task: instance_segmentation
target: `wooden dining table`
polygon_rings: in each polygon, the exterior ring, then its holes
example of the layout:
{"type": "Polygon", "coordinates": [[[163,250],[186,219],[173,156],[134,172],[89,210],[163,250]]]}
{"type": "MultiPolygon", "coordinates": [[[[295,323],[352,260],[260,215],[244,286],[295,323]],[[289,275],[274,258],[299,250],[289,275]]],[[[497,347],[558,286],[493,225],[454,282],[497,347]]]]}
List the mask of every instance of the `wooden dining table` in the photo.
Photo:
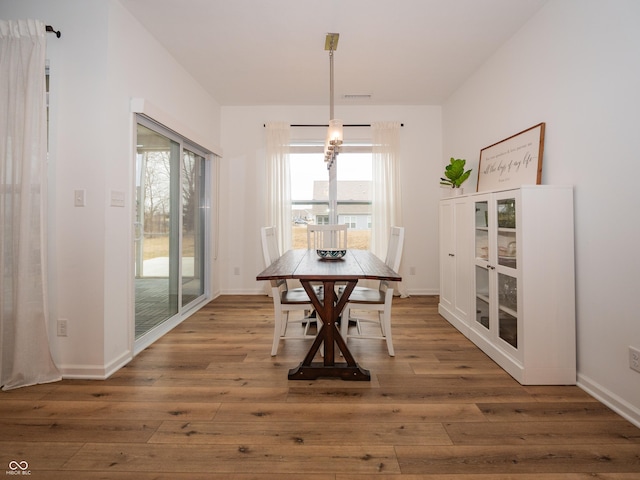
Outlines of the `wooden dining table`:
{"type": "Polygon", "coordinates": [[[358,365],[338,329],[340,315],[358,281],[362,279],[401,281],[401,276],[368,250],[350,250],[340,259],[320,259],[315,250],[297,249],[288,251],[256,277],[258,281],[267,280],[298,279],[307,293],[322,325],[305,358],[297,367],[290,370],[288,376],[289,380],[312,380],[322,377],[338,377],[344,380],[370,381],[370,372],[358,365]],[[323,362],[312,362],[322,344],[324,352],[323,362]],[[317,295],[312,284],[322,283],[321,298],[317,295]],[[336,345],[344,358],[344,362],[336,362],[336,345]]]}

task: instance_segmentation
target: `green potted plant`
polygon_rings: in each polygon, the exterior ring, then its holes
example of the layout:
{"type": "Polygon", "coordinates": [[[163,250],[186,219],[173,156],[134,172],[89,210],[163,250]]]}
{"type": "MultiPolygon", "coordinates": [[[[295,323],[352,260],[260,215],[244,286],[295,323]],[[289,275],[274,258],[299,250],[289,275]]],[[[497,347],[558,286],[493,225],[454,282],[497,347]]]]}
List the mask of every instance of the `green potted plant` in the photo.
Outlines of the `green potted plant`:
{"type": "Polygon", "coordinates": [[[471,169],[465,171],[464,167],[466,163],[466,159],[455,159],[451,156],[450,163],[445,168],[444,173],[445,177],[441,177],[440,182],[441,185],[449,186],[454,189],[459,189],[455,191],[458,194],[462,192],[461,186],[469,177],[471,173],[471,169]]]}

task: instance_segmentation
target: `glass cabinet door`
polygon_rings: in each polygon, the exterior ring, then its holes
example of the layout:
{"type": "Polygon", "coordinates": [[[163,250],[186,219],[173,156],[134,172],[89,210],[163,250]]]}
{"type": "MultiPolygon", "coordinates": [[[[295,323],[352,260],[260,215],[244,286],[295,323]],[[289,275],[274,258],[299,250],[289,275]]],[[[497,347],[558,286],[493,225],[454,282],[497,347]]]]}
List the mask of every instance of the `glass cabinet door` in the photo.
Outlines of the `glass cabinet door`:
{"type": "Polygon", "coordinates": [[[517,235],[517,218],[518,196],[510,192],[479,197],[475,202],[475,291],[476,325],[479,331],[485,331],[492,338],[499,338],[514,348],[518,349],[518,312],[517,235]]]}
{"type": "Polygon", "coordinates": [[[477,260],[482,260],[489,261],[489,246],[488,209],[488,201],[480,201],[475,203],[475,255],[477,260]]]}
{"type": "Polygon", "coordinates": [[[497,296],[498,316],[497,320],[498,336],[514,348],[518,349],[518,335],[517,300],[518,296],[517,267],[517,201],[516,197],[497,198],[495,205],[495,210],[497,227],[496,236],[496,257],[498,266],[497,271],[497,296]]]}
{"type": "Polygon", "coordinates": [[[517,278],[499,272],[498,277],[498,336],[515,348],[518,348],[517,337],[518,332],[517,323],[517,278]]]}
{"type": "Polygon", "coordinates": [[[482,266],[476,265],[475,270],[476,282],[476,322],[489,330],[490,328],[490,314],[489,291],[489,269],[482,266]]]}
{"type": "Polygon", "coordinates": [[[516,257],[517,250],[516,237],[516,198],[507,198],[496,201],[496,214],[498,231],[497,232],[497,246],[498,250],[497,254],[498,264],[512,268],[517,268],[516,257]]]}
{"type": "Polygon", "coordinates": [[[489,220],[488,216],[489,212],[489,206],[488,201],[475,201],[475,257],[476,261],[475,274],[475,280],[476,289],[475,293],[476,305],[476,322],[485,328],[490,330],[490,306],[489,299],[490,295],[489,278],[489,220]]]}

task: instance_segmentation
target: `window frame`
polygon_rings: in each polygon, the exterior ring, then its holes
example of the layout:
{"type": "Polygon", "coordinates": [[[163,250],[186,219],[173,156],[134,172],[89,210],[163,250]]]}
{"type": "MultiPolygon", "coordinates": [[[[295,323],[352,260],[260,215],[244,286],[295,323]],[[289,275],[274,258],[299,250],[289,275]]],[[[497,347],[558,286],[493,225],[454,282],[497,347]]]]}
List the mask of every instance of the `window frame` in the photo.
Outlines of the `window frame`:
{"type": "MultiPolygon", "coordinates": [[[[371,208],[372,204],[372,197],[368,201],[352,200],[338,200],[338,190],[337,186],[339,181],[338,175],[339,165],[341,159],[341,155],[352,153],[367,154],[373,156],[373,147],[372,140],[364,140],[354,141],[344,144],[336,162],[329,170],[328,178],[329,184],[329,200],[301,199],[291,197],[291,205],[293,210],[297,206],[322,205],[326,205],[328,209],[328,215],[313,215],[313,221],[317,224],[335,224],[340,223],[340,217],[345,215],[339,213],[340,207],[347,205],[365,205],[371,208]]],[[[322,159],[324,155],[323,150],[324,144],[317,141],[303,140],[296,140],[292,139],[290,145],[290,156],[298,154],[318,154],[322,159]]],[[[364,223],[367,227],[359,230],[368,230],[370,235],[372,223],[372,215],[369,213],[364,223]]],[[[292,222],[292,228],[296,225],[294,216],[294,222],[292,222]]],[[[353,217],[353,215],[348,213],[346,217],[353,217]]],[[[357,219],[354,219],[357,228],[357,219]]],[[[370,247],[370,239],[368,243],[370,247]]]]}

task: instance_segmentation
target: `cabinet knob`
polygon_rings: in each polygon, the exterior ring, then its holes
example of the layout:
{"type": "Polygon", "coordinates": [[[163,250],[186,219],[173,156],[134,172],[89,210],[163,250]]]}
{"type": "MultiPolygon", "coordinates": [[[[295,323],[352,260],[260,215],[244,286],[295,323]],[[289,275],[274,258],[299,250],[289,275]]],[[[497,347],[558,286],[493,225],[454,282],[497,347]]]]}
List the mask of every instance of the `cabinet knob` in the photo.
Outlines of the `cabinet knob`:
{"type": "Polygon", "coordinates": [[[451,257],[454,257],[455,255],[451,253],[447,254],[451,257]]]}

